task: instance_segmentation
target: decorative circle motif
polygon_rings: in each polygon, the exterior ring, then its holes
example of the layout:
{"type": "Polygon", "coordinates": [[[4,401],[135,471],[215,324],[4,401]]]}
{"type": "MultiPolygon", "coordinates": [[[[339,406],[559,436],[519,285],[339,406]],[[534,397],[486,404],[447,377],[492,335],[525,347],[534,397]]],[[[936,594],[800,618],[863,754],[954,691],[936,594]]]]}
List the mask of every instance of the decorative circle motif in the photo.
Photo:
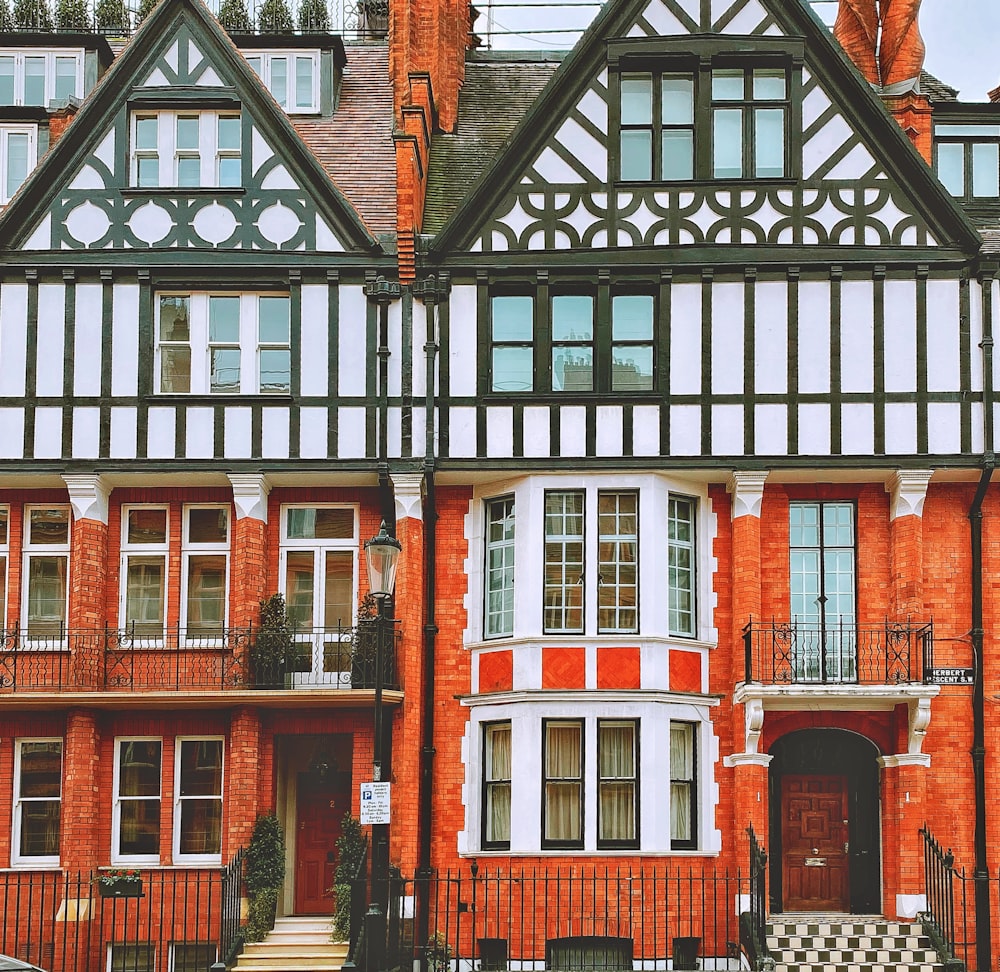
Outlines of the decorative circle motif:
{"type": "Polygon", "coordinates": [[[192,224],[195,231],[201,239],[215,246],[229,239],[233,234],[237,225],[237,219],[230,210],[216,202],[199,210],[192,220],[192,224]]]}
{"type": "Polygon", "coordinates": [[[168,212],[161,206],[152,202],[148,202],[133,213],[128,224],[134,235],[140,240],[151,245],[165,238],[171,230],[174,224],[168,212]]]}
{"type": "Polygon", "coordinates": [[[72,210],[65,219],[65,230],[76,240],[85,246],[89,246],[101,239],[106,235],[111,225],[110,219],[104,211],[88,200],[72,210]]]}
{"type": "Polygon", "coordinates": [[[288,207],[279,202],[264,210],[260,215],[257,222],[258,229],[262,236],[280,248],[297,234],[302,224],[297,215],[288,207]]]}

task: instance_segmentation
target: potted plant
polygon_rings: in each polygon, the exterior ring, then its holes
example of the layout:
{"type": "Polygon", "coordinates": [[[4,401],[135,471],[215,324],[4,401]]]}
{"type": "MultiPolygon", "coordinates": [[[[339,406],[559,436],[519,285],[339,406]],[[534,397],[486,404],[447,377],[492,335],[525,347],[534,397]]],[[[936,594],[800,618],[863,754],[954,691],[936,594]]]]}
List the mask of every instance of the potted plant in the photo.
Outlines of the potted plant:
{"type": "Polygon", "coordinates": [[[298,27],[300,32],[307,33],[325,33],[329,31],[330,27],[329,13],[326,0],[300,0],[298,11],[298,27]]]}
{"type": "Polygon", "coordinates": [[[99,895],[104,898],[137,898],[142,896],[142,881],[141,872],[134,868],[109,868],[101,871],[99,875],[94,879],[98,887],[99,895]]]}
{"type": "Polygon", "coordinates": [[[53,27],[52,19],[47,3],[43,0],[16,0],[13,12],[13,18],[17,29],[33,31],[51,31],[53,27]]]}
{"type": "Polygon", "coordinates": [[[364,595],[358,607],[357,622],[351,658],[351,688],[374,688],[379,628],[377,599],[369,592],[364,595]]]}
{"type": "Polygon", "coordinates": [[[114,36],[123,36],[128,34],[130,29],[129,13],[124,0],[99,0],[95,10],[96,29],[100,32],[114,36]]]}
{"type": "Polygon", "coordinates": [[[218,19],[221,25],[230,33],[248,34],[253,30],[252,24],[245,0],[222,0],[219,10],[218,19]]]}
{"type": "Polygon", "coordinates": [[[332,889],[334,900],[334,913],[332,921],[332,936],[334,941],[345,942],[350,940],[351,926],[352,889],[359,876],[358,872],[365,858],[367,843],[360,821],[348,812],[343,818],[341,835],[336,842],[337,863],[334,876],[334,885],[332,889]]]}
{"type": "Polygon", "coordinates": [[[84,32],[92,29],[86,0],[58,0],[56,12],[56,24],[58,30],[66,32],[84,32]]]}
{"type": "Polygon", "coordinates": [[[429,972],[449,972],[451,961],[451,950],[446,938],[441,932],[435,931],[424,947],[429,972]]]}
{"type": "Polygon", "coordinates": [[[249,902],[246,926],[244,930],[244,941],[248,943],[261,941],[274,926],[278,896],[285,877],[285,845],[280,823],[274,814],[258,815],[247,851],[245,867],[246,885],[249,902]]]}
{"type": "Polygon", "coordinates": [[[251,660],[254,677],[254,683],[257,688],[279,688],[284,686],[284,677],[294,651],[294,640],[292,628],[288,619],[285,601],[282,594],[276,593],[259,603],[260,610],[259,623],[251,651],[251,660]]]}
{"type": "Polygon", "coordinates": [[[287,0],[264,0],[258,14],[258,23],[260,34],[285,34],[294,32],[294,21],[287,0]]]}

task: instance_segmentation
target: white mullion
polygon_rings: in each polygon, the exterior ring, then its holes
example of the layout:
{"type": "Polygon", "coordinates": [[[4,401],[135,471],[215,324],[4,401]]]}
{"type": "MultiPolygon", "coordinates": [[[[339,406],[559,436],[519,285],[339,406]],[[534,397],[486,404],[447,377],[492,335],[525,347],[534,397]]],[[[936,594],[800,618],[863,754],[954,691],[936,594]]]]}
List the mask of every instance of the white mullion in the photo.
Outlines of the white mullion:
{"type": "Polygon", "coordinates": [[[24,106],[25,97],[24,70],[24,57],[23,53],[17,53],[15,57],[14,84],[15,84],[15,105],[24,106]]]}
{"type": "Polygon", "coordinates": [[[207,394],[210,387],[210,356],[208,322],[208,295],[204,293],[192,293],[190,297],[190,306],[191,368],[192,372],[191,391],[195,394],[207,394]]]}
{"type": "Polygon", "coordinates": [[[158,182],[160,187],[176,186],[177,181],[176,139],[175,135],[176,113],[171,111],[162,111],[157,113],[158,182]],[[165,173],[165,163],[170,166],[169,173],[165,173]]]}
{"type": "Polygon", "coordinates": [[[254,294],[240,294],[240,324],[239,339],[240,361],[240,392],[244,394],[259,391],[258,330],[258,296],[254,294]],[[251,367],[247,367],[249,362],[251,367]]]}
{"type": "Polygon", "coordinates": [[[200,166],[200,186],[205,187],[213,187],[217,185],[217,141],[218,113],[213,111],[201,111],[199,115],[199,144],[200,166]]]}

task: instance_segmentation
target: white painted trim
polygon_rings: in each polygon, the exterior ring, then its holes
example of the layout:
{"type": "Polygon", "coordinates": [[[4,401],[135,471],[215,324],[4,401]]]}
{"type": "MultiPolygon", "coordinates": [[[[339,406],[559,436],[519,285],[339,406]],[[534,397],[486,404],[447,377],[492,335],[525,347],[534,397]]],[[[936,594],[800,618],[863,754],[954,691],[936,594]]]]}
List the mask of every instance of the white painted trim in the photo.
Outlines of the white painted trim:
{"type": "Polygon", "coordinates": [[[89,519],[108,525],[108,502],[112,487],[105,482],[100,475],[75,474],[62,476],[67,488],[73,512],[74,520],[89,519]]]}
{"type": "Polygon", "coordinates": [[[266,524],[268,520],[268,506],[267,501],[271,486],[266,475],[262,474],[235,474],[231,473],[227,475],[232,487],[237,520],[251,518],[259,520],[266,524]]]}
{"type": "MultiPolygon", "coordinates": [[[[162,736],[117,736],[114,740],[113,755],[112,828],[111,864],[144,865],[158,865],[160,861],[159,849],[155,855],[123,855],[120,850],[121,813],[120,786],[120,755],[122,743],[136,741],[160,743],[160,790],[156,797],[161,803],[161,827],[163,816],[162,811],[163,789],[163,755],[164,749],[162,736]]],[[[152,799],[152,797],[146,796],[142,799],[152,799]]]]}
{"type": "Polygon", "coordinates": [[[423,474],[391,474],[395,504],[396,521],[411,518],[419,520],[423,520],[423,491],[424,479],[423,474]]]}
{"type": "Polygon", "coordinates": [[[879,757],[877,761],[881,768],[895,768],[909,766],[917,766],[929,768],[931,764],[931,758],[930,754],[899,754],[879,757]]]}
{"type": "MultiPolygon", "coordinates": [[[[218,734],[201,736],[177,736],[174,740],[174,778],[172,851],[174,863],[217,865],[221,862],[224,834],[222,826],[225,792],[226,755],[225,750],[225,736],[218,734]],[[221,743],[221,753],[222,769],[220,775],[220,790],[218,797],[220,808],[220,851],[216,854],[181,854],[180,846],[182,814],[181,777],[182,742],[205,742],[207,741],[221,743]]],[[[215,799],[214,795],[200,795],[194,799],[215,799]]]]}
{"type": "Polygon", "coordinates": [[[934,470],[896,470],[884,487],[891,496],[890,509],[890,519],[894,520],[900,517],[910,515],[921,517],[929,483],[934,474],[934,470]]]}
{"type": "MultiPolygon", "coordinates": [[[[61,855],[37,856],[23,856],[19,853],[23,804],[20,792],[21,758],[22,743],[47,743],[58,742],[60,746],[60,787],[59,800],[61,809],[63,797],[63,779],[65,751],[65,741],[60,737],[14,737],[14,758],[13,781],[11,861],[13,867],[43,867],[49,865],[59,865],[61,855]]],[[[62,835],[60,832],[60,846],[62,835]]]]}
{"type": "Polygon", "coordinates": [[[767,471],[760,472],[750,471],[733,471],[730,476],[727,486],[727,490],[733,497],[733,519],[748,515],[760,518],[764,488],[769,474],[767,471]]]}

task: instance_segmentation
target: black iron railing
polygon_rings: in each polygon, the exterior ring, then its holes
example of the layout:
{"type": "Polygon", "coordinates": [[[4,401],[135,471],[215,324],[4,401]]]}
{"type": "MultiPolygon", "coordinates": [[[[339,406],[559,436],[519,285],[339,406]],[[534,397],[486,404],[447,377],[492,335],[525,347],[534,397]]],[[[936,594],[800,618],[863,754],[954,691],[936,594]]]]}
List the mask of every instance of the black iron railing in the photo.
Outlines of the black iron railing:
{"type": "Polygon", "coordinates": [[[752,824],[747,830],[749,855],[750,910],[740,915],[740,941],[755,968],[769,955],[766,932],[768,899],[767,886],[767,855],[757,838],[752,824]]]}
{"type": "Polygon", "coordinates": [[[933,667],[933,627],[931,623],[920,624],[886,621],[881,627],[862,627],[844,622],[826,625],[797,622],[750,622],[744,627],[745,679],[748,683],[773,684],[850,684],[891,685],[923,682],[933,667]]]}
{"type": "Polygon", "coordinates": [[[664,866],[612,867],[559,865],[539,868],[480,867],[473,861],[469,867],[412,878],[391,877],[386,942],[378,947],[385,968],[410,967],[415,960],[424,960],[432,972],[458,968],[503,969],[570,969],[579,972],[595,969],[669,968],[724,967],[740,944],[740,922],[734,906],[752,893],[751,877],[746,870],[664,866]],[[427,914],[428,939],[414,940],[415,921],[409,916],[418,912],[427,914]]]}
{"type": "Polygon", "coordinates": [[[926,907],[920,918],[925,931],[947,969],[962,970],[975,943],[968,940],[967,934],[957,935],[956,910],[956,891],[962,919],[961,926],[963,931],[968,932],[965,877],[964,871],[956,870],[954,856],[950,849],[946,850],[938,843],[925,824],[920,833],[923,839],[924,857],[924,872],[926,907]],[[959,951],[964,953],[963,959],[958,958],[959,951]]]}
{"type": "Polygon", "coordinates": [[[232,965],[243,944],[241,913],[241,904],[243,892],[244,862],[245,848],[241,848],[227,866],[223,868],[221,878],[221,904],[218,958],[228,967],[232,965]]]}
{"type": "MultiPolygon", "coordinates": [[[[272,638],[268,652],[258,651],[258,627],[157,627],[134,624],[124,628],[61,628],[0,630],[0,694],[63,691],[146,691],[278,689],[373,689],[375,684],[376,638],[374,627],[362,622],[356,626],[315,629],[291,629],[287,634],[287,645],[275,655],[272,638]]],[[[398,632],[387,640],[388,651],[384,660],[384,688],[400,689],[396,656],[401,636],[398,632]]]]}

